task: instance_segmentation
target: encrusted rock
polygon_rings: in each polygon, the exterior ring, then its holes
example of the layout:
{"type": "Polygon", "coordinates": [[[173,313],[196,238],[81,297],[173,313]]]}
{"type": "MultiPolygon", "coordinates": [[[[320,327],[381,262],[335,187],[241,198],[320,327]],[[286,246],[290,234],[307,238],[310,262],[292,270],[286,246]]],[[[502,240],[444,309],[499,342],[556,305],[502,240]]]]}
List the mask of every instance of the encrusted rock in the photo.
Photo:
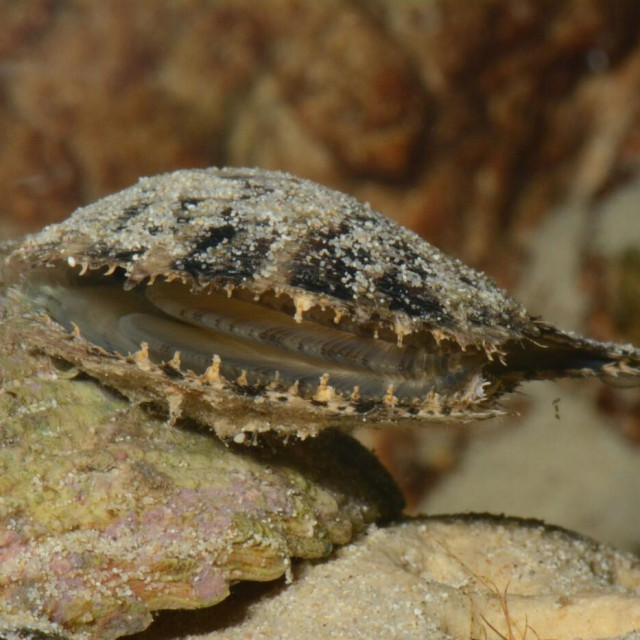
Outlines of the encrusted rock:
{"type": "MultiPolygon", "coordinates": [[[[420,638],[426,640],[481,638],[492,640],[539,638],[599,640],[637,638],[640,631],[640,563],[637,558],[562,529],[536,521],[478,515],[422,518],[381,529],[373,529],[353,544],[338,551],[334,559],[320,565],[305,562],[296,570],[294,583],[288,589],[276,594],[268,591],[237,613],[231,600],[221,606],[226,614],[210,634],[202,624],[197,637],[206,640],[237,640],[241,638],[290,640],[312,636],[322,628],[322,637],[355,640],[377,638],[420,638]]],[[[167,638],[185,637],[180,632],[167,638]]]]}
{"type": "Polygon", "coordinates": [[[9,300],[4,299],[0,339],[0,638],[67,638],[107,640],[145,628],[151,621],[151,611],[167,608],[194,608],[214,604],[226,598],[233,582],[274,580],[288,571],[291,559],[325,557],[336,544],[346,543],[369,522],[399,514],[403,501],[387,474],[369,453],[350,437],[331,431],[314,440],[281,442],[264,436],[253,448],[223,441],[185,421],[177,428],[88,379],[76,369],[34,353],[27,336],[30,327],[9,300]]]}

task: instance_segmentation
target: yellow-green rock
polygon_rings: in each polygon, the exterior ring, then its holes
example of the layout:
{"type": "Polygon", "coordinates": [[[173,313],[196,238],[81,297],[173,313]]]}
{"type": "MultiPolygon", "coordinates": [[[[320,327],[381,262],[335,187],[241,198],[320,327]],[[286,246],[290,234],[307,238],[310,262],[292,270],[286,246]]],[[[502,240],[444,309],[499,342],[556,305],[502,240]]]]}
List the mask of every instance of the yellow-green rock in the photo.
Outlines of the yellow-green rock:
{"type": "Polygon", "coordinates": [[[42,355],[27,334],[35,330],[46,336],[46,319],[29,316],[11,294],[3,299],[0,333],[0,638],[52,638],[111,639],[146,628],[155,609],[207,607],[226,598],[232,583],[240,580],[271,581],[286,573],[292,558],[315,558],[327,555],[335,544],[345,544],[369,522],[397,515],[403,503],[398,491],[374,457],[348,436],[329,431],[316,439],[283,441],[263,436],[254,446],[224,442],[194,423],[170,424],[165,415],[155,414],[152,406],[135,405],[64,363],[42,355]]]}

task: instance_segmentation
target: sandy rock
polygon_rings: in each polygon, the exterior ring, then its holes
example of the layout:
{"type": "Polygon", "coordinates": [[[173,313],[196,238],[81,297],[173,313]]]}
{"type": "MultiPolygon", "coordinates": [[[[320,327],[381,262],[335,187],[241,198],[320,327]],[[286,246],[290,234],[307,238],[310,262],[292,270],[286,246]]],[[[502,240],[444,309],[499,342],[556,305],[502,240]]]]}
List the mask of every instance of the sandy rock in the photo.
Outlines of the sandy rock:
{"type": "Polygon", "coordinates": [[[229,601],[227,620],[210,633],[196,636],[201,640],[229,640],[243,638],[300,638],[304,637],[357,639],[388,638],[423,638],[428,640],[524,638],[589,639],[633,638],[640,632],[640,565],[637,559],[567,531],[534,521],[476,515],[426,518],[403,522],[385,529],[372,529],[354,544],[340,550],[333,559],[322,564],[304,563],[296,569],[294,583],[284,590],[263,594],[245,609],[240,598],[229,601]]]}

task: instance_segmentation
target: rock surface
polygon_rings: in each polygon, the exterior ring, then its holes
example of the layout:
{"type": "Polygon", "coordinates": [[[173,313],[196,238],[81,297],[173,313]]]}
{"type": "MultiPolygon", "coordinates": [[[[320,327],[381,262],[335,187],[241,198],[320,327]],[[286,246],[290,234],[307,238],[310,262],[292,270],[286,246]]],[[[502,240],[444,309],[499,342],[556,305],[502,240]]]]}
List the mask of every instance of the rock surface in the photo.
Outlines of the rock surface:
{"type": "Polygon", "coordinates": [[[336,544],[346,543],[369,522],[399,514],[403,501],[384,469],[354,440],[334,432],[305,442],[262,439],[257,447],[228,444],[185,423],[175,428],[145,407],[132,405],[60,363],[21,346],[28,325],[5,298],[0,326],[0,574],[0,637],[10,637],[22,628],[45,632],[52,627],[64,637],[107,640],[142,629],[151,622],[151,612],[163,608],[193,608],[215,604],[228,596],[230,585],[240,580],[274,580],[288,571],[292,557],[326,557],[336,544]]]}
{"type": "Polygon", "coordinates": [[[423,518],[382,529],[371,528],[367,534],[323,564],[304,563],[296,568],[294,582],[286,589],[255,596],[248,606],[233,598],[221,606],[228,612],[224,623],[217,622],[208,634],[202,617],[196,635],[161,635],[162,640],[180,637],[205,640],[265,639],[277,637],[283,640],[306,637],[357,639],[386,638],[422,638],[426,640],[456,640],[464,638],[517,639],[534,637],[570,640],[577,637],[588,640],[637,637],[640,632],[640,564],[636,558],[561,529],[534,521],[472,515],[423,518]]]}

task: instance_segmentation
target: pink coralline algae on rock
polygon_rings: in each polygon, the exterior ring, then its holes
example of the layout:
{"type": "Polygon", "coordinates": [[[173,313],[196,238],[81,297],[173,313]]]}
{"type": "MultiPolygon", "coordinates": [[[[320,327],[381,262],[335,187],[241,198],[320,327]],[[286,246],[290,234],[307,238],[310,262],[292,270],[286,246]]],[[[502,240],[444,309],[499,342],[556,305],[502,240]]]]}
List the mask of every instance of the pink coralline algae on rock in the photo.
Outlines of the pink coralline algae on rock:
{"type": "Polygon", "coordinates": [[[76,371],[22,346],[26,320],[19,305],[5,299],[0,334],[0,415],[0,638],[62,637],[107,640],[145,628],[151,621],[151,611],[167,608],[194,608],[214,604],[227,597],[231,585],[240,580],[273,580],[287,572],[291,559],[325,557],[336,544],[346,543],[369,522],[399,514],[402,498],[375,458],[348,436],[334,433],[306,441],[281,442],[263,437],[258,447],[225,444],[210,433],[199,432],[185,423],[178,429],[81,376],[76,371]]]}

